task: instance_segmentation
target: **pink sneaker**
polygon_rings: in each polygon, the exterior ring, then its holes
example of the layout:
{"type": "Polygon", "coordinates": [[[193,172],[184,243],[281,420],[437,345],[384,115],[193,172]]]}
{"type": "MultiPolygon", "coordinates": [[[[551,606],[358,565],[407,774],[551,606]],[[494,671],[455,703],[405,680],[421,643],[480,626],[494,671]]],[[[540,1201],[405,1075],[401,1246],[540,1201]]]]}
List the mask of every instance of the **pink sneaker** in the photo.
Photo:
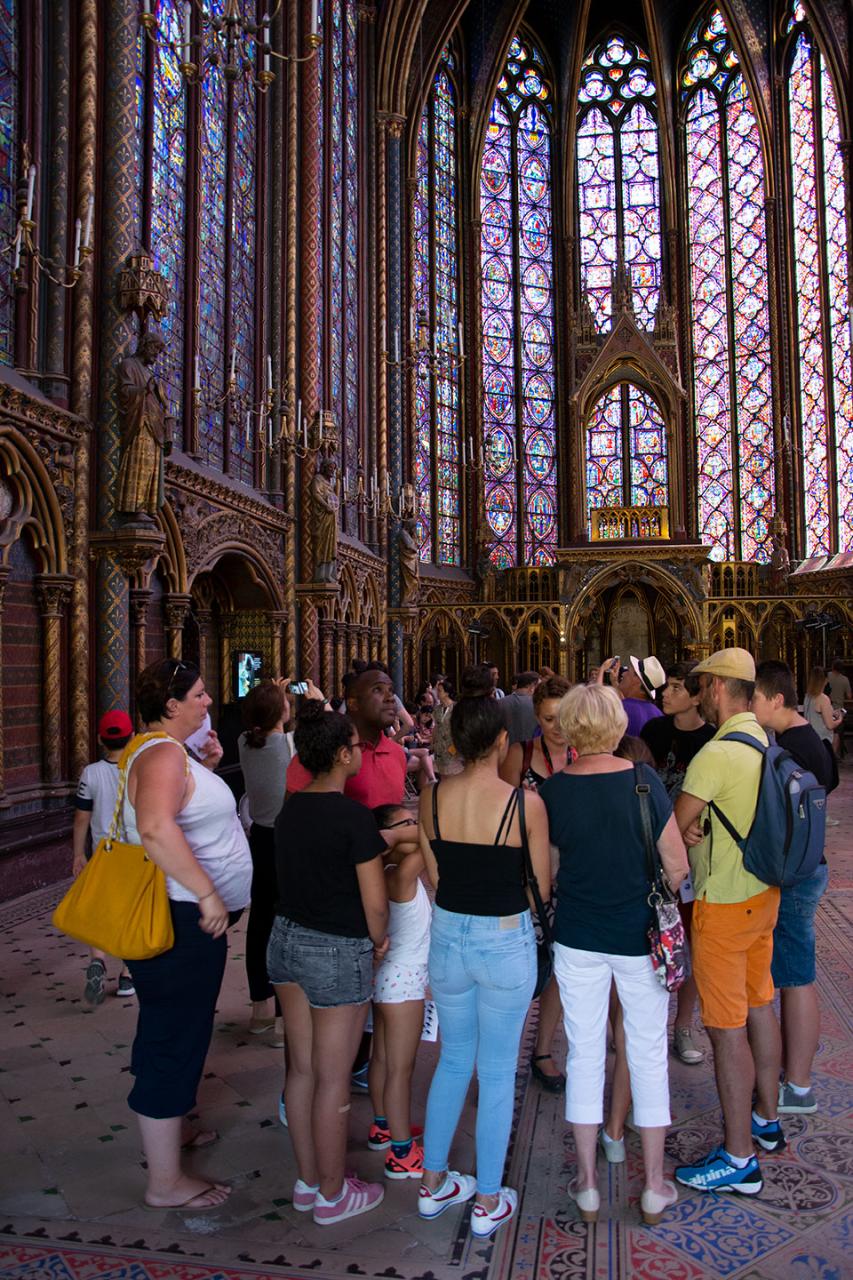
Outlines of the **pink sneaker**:
{"type": "Polygon", "coordinates": [[[378,1183],[368,1183],[352,1176],[346,1176],[341,1197],[336,1201],[330,1202],[317,1192],[313,1207],[313,1221],[319,1225],[330,1225],[359,1215],[378,1207],[384,1197],[384,1187],[378,1183]]]}
{"type": "Polygon", "coordinates": [[[295,1211],[303,1213],[313,1211],[319,1190],[318,1186],[312,1187],[305,1183],[301,1179],[297,1179],[292,1192],[292,1205],[295,1211]]]}

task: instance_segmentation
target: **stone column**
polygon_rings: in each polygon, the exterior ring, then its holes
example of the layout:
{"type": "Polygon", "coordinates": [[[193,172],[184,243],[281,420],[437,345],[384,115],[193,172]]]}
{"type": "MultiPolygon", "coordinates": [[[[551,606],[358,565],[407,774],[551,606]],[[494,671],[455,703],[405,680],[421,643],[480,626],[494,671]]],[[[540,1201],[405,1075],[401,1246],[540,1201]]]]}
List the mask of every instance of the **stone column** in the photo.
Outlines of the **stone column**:
{"type": "MultiPolygon", "coordinates": [[[[136,209],[137,159],[135,151],[136,128],[136,54],[139,13],[137,0],[112,0],[104,9],[104,101],[102,218],[97,241],[103,290],[99,305],[101,343],[99,355],[100,381],[98,432],[98,525],[102,530],[115,527],[115,491],[120,455],[120,438],[116,401],[116,371],[119,360],[132,348],[134,332],[131,316],[119,309],[116,285],[119,271],[137,245],[136,209]]],[[[97,614],[98,620],[97,683],[98,713],[129,704],[129,587],[117,559],[105,545],[97,568],[97,614]]]]}
{"type": "MultiPolygon", "coordinates": [[[[4,760],[5,754],[3,700],[3,681],[0,679],[0,800],[5,795],[4,760]]],[[[9,566],[0,565],[0,660],[2,660],[3,646],[4,600],[6,586],[10,572],[9,566]]]]}
{"type": "Polygon", "coordinates": [[[334,622],[328,619],[324,619],[320,623],[321,675],[321,687],[328,697],[333,696],[334,686],[334,622]]]}
{"type": "Polygon", "coordinates": [[[336,626],[335,639],[335,663],[334,686],[336,693],[342,692],[342,680],[348,665],[347,642],[347,632],[346,625],[339,622],[336,626]]]}
{"type": "Polygon", "coordinates": [[[63,621],[72,586],[72,578],[59,575],[37,575],[35,582],[41,612],[42,634],[42,737],[43,779],[48,786],[60,783],[62,779],[62,689],[64,681],[64,666],[62,658],[63,621]]]}
{"type": "Polygon", "coordinates": [[[234,614],[225,614],[220,616],[219,629],[220,651],[220,687],[222,703],[233,701],[236,691],[231,689],[232,675],[231,669],[232,649],[233,642],[236,632],[236,618],[234,614]]]}
{"type": "Polygon", "coordinates": [[[146,651],[146,633],[148,609],[152,595],[151,589],[131,588],[129,596],[130,617],[134,640],[133,646],[134,658],[134,673],[137,677],[147,664],[146,651]]]}
{"type": "Polygon", "coordinates": [[[198,661],[199,669],[202,679],[207,683],[213,675],[210,669],[210,647],[213,625],[213,613],[210,608],[196,607],[194,611],[198,630],[198,661]]]}
{"type": "MultiPolygon", "coordinates": [[[[401,165],[402,134],[405,120],[397,115],[386,118],[387,127],[385,181],[387,232],[385,288],[385,332],[404,332],[402,288],[402,238],[405,221],[402,205],[403,193],[401,165]]],[[[403,379],[401,369],[389,367],[387,377],[387,416],[386,465],[391,493],[398,494],[402,483],[403,379]]],[[[389,519],[387,553],[389,564],[389,602],[394,609],[400,606],[401,586],[398,545],[399,522],[389,519]]],[[[396,689],[403,686],[403,641],[401,623],[392,617],[389,621],[389,671],[396,689]]]]}
{"type": "Polygon", "coordinates": [[[183,628],[191,606],[191,596],[175,593],[169,593],[163,595],[163,605],[168,656],[175,659],[182,659],[182,638],[183,628]]]}
{"type": "Polygon", "coordinates": [[[292,675],[291,671],[285,669],[284,663],[285,655],[285,638],[289,615],[287,610],[281,611],[272,611],[268,613],[271,631],[271,652],[272,674],[276,676],[281,675],[292,675]]]}
{"type": "MultiPolygon", "coordinates": [[[[90,712],[90,631],[88,534],[90,521],[90,470],[91,438],[87,438],[76,451],[74,489],[73,541],[69,554],[69,568],[74,578],[71,611],[70,678],[71,775],[76,778],[92,757],[92,718],[90,712]]],[[[77,186],[75,200],[76,214],[85,226],[89,197],[94,191],[98,89],[97,62],[98,23],[97,18],[97,0],[79,0],[76,19],[78,59],[76,71],[77,107],[77,186]]],[[[92,257],[73,291],[73,316],[70,402],[72,411],[88,423],[92,410],[92,362],[93,348],[94,276],[97,259],[92,257]]]]}
{"type": "MultiPolygon", "coordinates": [[[[68,0],[56,0],[50,7],[51,38],[49,56],[50,91],[48,97],[50,116],[48,254],[57,262],[72,261],[73,237],[69,238],[68,197],[69,175],[69,128],[71,91],[70,76],[70,55],[71,33],[68,0]]],[[[48,377],[43,384],[44,393],[67,404],[68,398],[65,343],[68,291],[45,276],[43,286],[45,293],[45,366],[48,377]]]]}

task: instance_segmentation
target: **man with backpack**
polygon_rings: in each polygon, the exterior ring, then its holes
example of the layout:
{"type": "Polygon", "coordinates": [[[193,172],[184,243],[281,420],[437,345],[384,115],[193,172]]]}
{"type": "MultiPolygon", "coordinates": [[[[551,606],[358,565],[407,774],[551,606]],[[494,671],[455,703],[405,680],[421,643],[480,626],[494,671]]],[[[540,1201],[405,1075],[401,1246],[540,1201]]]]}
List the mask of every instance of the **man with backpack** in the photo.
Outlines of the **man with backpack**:
{"type": "MultiPolygon", "coordinates": [[[[820,1013],[815,983],[815,912],[828,884],[828,869],[824,855],[816,869],[798,883],[782,888],[779,914],[774,932],[772,971],[774,984],[780,991],[785,1077],[779,1087],[779,1113],[812,1114],[818,1109],[811,1083],[812,1063],[819,1043],[820,1013]]],[[[777,745],[784,749],[829,792],[838,784],[838,766],[830,743],[820,737],[797,709],[796,689],[790,667],[782,661],[767,660],[758,666],[752,709],[762,727],[774,731],[777,745]]]]}
{"type": "Polygon", "coordinates": [[[700,710],[704,720],[717,726],[716,734],[690,762],[674,812],[689,851],[695,899],[692,927],[692,957],[702,1016],[713,1046],[716,1079],[724,1120],[724,1142],[697,1164],[676,1168],[676,1180],[697,1190],[757,1194],[764,1186],[753,1143],[767,1151],[781,1151],[786,1144],[776,1110],[781,1060],[781,1037],[772,1004],[774,992],[770,961],[781,890],[746,870],[742,848],[730,832],[750,832],[757,809],[767,735],[749,709],[754,690],[755,663],[748,651],[736,647],[716,652],[692,669],[700,684],[700,710]],[[732,734],[743,735],[755,743],[722,740],[732,734]]]}

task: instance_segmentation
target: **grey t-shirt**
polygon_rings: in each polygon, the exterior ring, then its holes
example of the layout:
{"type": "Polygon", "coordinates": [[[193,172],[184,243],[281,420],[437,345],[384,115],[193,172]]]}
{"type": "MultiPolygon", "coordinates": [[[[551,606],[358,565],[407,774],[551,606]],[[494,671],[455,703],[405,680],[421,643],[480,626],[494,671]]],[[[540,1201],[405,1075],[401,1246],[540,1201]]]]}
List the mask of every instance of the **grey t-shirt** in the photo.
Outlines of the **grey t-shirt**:
{"type": "Polygon", "coordinates": [[[244,734],[239,738],[239,757],[253,822],[261,826],[272,828],[283,803],[286,783],[285,774],[291,758],[290,736],[283,733],[270,733],[261,748],[247,747],[244,734]]]}
{"type": "Polygon", "coordinates": [[[532,695],[513,692],[506,696],[501,702],[501,708],[508,733],[510,745],[529,740],[534,736],[538,723],[533,706],[532,695]]]}

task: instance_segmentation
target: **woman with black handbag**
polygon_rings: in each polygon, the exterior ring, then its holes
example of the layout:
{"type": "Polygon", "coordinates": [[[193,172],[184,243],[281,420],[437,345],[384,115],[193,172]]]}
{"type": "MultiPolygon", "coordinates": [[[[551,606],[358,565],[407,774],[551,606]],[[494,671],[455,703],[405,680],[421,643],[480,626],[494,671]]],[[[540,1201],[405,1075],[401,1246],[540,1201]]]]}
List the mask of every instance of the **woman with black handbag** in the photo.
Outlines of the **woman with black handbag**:
{"type": "Polygon", "coordinates": [[[551,840],[560,848],[554,957],[569,1047],[565,1114],[574,1131],[579,1176],[570,1191],[585,1221],[597,1221],[600,1202],[596,1171],[597,1132],[602,1121],[607,1021],[611,983],[615,979],[623,1013],[635,1118],[642,1140],[645,1180],[641,1206],[645,1222],[654,1223],[678,1199],[674,1184],[663,1179],[664,1138],[670,1121],[668,1081],[667,992],[656,977],[650,955],[649,928],[654,924],[638,780],[648,798],[654,839],[670,889],[676,890],[687,871],[687,857],[665,790],[652,768],[616,758],[613,752],[625,732],[627,718],[616,692],[603,686],[578,685],[564,697],[559,713],[563,731],[579,758],[544,783],[539,791],[548,812],[551,840]]]}
{"type": "Polygon", "coordinates": [[[546,814],[539,797],[508,785],[498,774],[507,749],[507,735],[499,702],[488,697],[462,696],[451,713],[451,733],[455,747],[465,763],[463,772],[422,793],[419,819],[421,844],[428,872],[436,890],[429,963],[430,982],[441,1029],[441,1054],[428,1096],[424,1142],[424,1171],[419,1200],[419,1216],[430,1219],[477,1194],[471,1218],[471,1234],[484,1239],[513,1217],[518,1203],[515,1191],[501,1184],[512,1121],[515,1078],[520,1038],[536,982],[536,949],[526,886],[532,877],[540,893],[548,891],[550,868],[546,814]],[[476,1127],[477,1178],[447,1170],[448,1157],[475,1064],[480,1085],[476,1127]]]}

